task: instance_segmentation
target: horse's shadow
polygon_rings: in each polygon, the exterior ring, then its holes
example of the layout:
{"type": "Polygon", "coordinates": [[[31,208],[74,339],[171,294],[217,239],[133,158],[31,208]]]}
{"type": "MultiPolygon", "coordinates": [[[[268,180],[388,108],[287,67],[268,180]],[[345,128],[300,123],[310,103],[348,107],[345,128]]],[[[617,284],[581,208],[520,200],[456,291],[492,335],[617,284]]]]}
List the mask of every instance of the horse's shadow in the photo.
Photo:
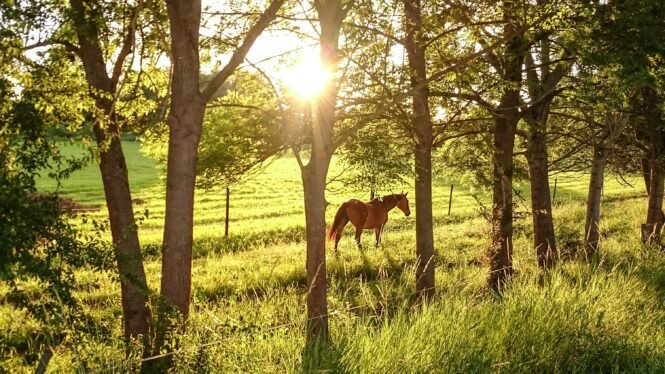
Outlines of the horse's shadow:
{"type": "Polygon", "coordinates": [[[399,278],[403,273],[409,262],[401,263],[394,259],[388,251],[379,249],[387,262],[379,264],[371,259],[365,250],[358,251],[360,260],[360,263],[355,262],[350,264],[340,257],[335,257],[335,260],[330,262],[328,269],[329,277],[347,281],[354,279],[360,279],[366,282],[371,282],[385,277],[394,278],[399,278]]]}

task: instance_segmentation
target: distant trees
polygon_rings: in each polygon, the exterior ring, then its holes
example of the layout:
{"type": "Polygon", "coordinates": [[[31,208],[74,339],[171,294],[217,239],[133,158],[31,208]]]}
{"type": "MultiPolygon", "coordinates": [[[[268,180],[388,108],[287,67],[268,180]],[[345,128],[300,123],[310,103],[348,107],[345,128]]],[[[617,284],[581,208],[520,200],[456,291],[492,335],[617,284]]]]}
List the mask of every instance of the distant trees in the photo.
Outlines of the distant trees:
{"type": "Polygon", "coordinates": [[[623,139],[642,155],[629,157],[627,163],[623,162],[623,167],[638,164],[642,166],[648,197],[646,221],[642,226],[641,234],[643,242],[652,243],[659,243],[664,220],[662,210],[664,154],[664,140],[663,126],[665,119],[663,114],[665,71],[662,61],[665,50],[663,44],[655,41],[665,36],[665,25],[662,21],[665,16],[665,6],[657,1],[632,2],[608,1],[593,8],[591,13],[592,35],[597,42],[588,51],[589,61],[600,67],[612,67],[614,72],[613,78],[621,82],[623,90],[630,99],[630,120],[625,131],[629,136],[623,139]]]}

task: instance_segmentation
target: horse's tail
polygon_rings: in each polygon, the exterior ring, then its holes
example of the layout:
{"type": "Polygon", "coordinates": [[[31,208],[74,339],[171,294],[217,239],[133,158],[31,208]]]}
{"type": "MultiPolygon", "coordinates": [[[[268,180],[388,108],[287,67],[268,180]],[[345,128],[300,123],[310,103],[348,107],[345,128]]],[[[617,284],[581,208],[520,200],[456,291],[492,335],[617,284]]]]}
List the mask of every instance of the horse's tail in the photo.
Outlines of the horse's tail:
{"type": "Polygon", "coordinates": [[[349,220],[346,212],[348,204],[348,202],[344,202],[338,209],[333,222],[330,227],[328,231],[327,236],[328,240],[334,240],[339,235],[342,228],[349,220]]]}

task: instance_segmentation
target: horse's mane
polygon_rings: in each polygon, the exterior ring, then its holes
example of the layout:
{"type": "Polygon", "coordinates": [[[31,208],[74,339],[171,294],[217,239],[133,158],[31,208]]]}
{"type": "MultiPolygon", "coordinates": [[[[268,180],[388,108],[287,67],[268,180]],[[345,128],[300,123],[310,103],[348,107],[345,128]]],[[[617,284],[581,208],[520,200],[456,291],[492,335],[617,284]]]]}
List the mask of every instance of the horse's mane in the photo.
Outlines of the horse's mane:
{"type": "Polygon", "coordinates": [[[393,194],[389,195],[386,195],[381,198],[382,201],[390,202],[394,202],[395,205],[398,205],[397,204],[402,196],[404,196],[401,194],[393,194]]]}

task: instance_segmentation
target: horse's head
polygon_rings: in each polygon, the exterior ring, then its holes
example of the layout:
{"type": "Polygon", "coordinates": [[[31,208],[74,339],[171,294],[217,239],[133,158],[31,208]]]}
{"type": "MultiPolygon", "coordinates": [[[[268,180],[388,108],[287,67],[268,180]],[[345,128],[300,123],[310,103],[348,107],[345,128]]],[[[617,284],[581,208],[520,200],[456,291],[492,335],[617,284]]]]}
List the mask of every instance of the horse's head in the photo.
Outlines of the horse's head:
{"type": "Polygon", "coordinates": [[[397,195],[397,206],[405,215],[406,216],[410,216],[411,212],[410,213],[409,202],[407,196],[408,192],[406,193],[402,192],[401,194],[397,195]]]}

